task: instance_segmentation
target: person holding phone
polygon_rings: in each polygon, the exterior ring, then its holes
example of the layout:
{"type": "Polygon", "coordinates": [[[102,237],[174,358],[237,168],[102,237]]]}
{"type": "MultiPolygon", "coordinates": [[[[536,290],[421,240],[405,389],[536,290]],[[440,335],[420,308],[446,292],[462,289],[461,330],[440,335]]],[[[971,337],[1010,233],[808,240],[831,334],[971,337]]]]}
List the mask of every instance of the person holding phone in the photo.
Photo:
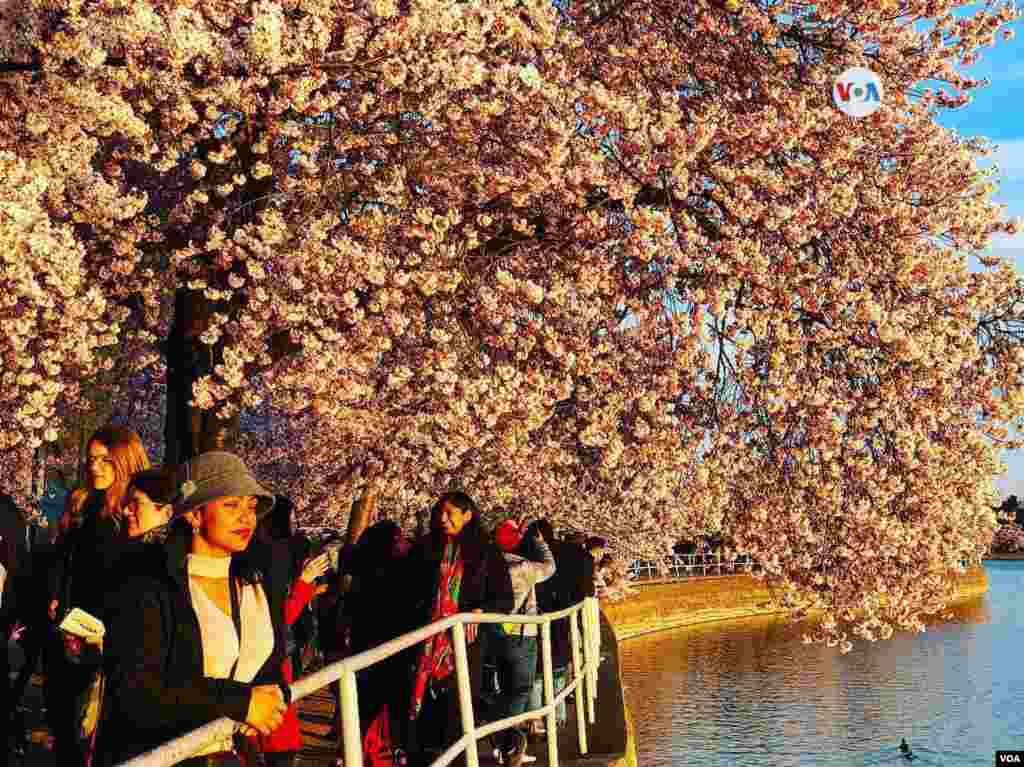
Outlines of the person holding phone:
{"type": "MultiPolygon", "coordinates": [[[[538,626],[534,624],[503,623],[486,625],[486,641],[497,670],[500,693],[492,715],[494,719],[502,719],[524,713],[527,709],[536,674],[538,653],[538,626]]],[[[495,529],[495,541],[503,553],[510,575],[513,592],[513,614],[538,615],[536,586],[552,577],[556,570],[556,564],[550,548],[535,526],[530,529],[531,537],[525,541],[530,549],[531,557],[524,556],[524,531],[515,520],[505,520],[495,529]]],[[[519,767],[526,759],[527,737],[524,728],[503,731],[497,739],[498,761],[509,767],[519,767]]]]}
{"type": "MultiPolygon", "coordinates": [[[[292,703],[288,707],[281,724],[271,734],[259,737],[259,749],[262,754],[265,767],[292,767],[302,746],[302,739],[296,704],[292,703]]],[[[293,625],[310,601],[327,590],[327,584],[317,584],[329,569],[329,557],[327,553],[321,553],[305,562],[301,574],[293,584],[284,608],[284,619],[287,626],[293,625]]],[[[294,680],[291,658],[285,657],[282,672],[284,681],[289,684],[294,680]]]]}

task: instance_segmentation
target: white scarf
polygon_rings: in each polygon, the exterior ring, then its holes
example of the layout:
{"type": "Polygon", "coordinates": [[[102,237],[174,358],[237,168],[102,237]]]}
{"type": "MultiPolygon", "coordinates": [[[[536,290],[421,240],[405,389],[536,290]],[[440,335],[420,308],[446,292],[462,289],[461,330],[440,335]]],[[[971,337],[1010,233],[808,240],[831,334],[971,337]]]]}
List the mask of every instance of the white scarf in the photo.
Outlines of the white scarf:
{"type": "MultiPolygon", "coordinates": [[[[199,623],[203,655],[204,677],[226,679],[231,675],[231,670],[237,659],[234,680],[249,684],[273,653],[275,639],[268,601],[261,584],[246,584],[239,590],[241,638],[237,635],[232,617],[224,613],[190,576],[228,579],[231,558],[189,555],[187,567],[193,607],[199,623]]],[[[231,749],[230,740],[204,748],[200,755],[231,749]]]]}
{"type": "Polygon", "coordinates": [[[189,554],[187,560],[187,567],[189,575],[198,577],[226,579],[229,575],[231,560],[231,556],[217,557],[193,554],[189,554]]]}

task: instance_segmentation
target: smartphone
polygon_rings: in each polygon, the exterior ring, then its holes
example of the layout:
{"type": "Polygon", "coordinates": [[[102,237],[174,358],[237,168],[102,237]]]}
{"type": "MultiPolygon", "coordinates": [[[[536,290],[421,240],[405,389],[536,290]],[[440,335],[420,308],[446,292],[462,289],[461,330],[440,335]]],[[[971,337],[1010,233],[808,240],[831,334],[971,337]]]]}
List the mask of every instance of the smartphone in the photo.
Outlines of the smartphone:
{"type": "Polygon", "coordinates": [[[343,547],[343,541],[339,539],[334,540],[330,540],[316,551],[313,558],[326,554],[328,558],[328,569],[326,573],[315,580],[319,584],[330,583],[337,574],[339,570],[340,562],[340,554],[343,547]]]}
{"type": "Polygon", "coordinates": [[[332,541],[324,546],[322,553],[326,553],[328,556],[331,573],[337,573],[340,568],[340,554],[343,547],[343,541],[339,540],[332,541]]]}

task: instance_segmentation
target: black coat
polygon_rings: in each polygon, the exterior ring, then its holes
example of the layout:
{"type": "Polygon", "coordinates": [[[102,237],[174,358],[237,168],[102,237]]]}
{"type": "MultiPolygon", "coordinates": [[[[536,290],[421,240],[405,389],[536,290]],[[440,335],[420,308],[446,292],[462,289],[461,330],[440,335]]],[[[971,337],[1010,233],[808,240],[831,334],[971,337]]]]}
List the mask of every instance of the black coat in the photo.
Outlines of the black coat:
{"type": "MultiPolygon", "coordinates": [[[[539,612],[543,613],[558,612],[571,606],[582,600],[578,580],[579,563],[575,555],[575,551],[582,550],[567,543],[555,541],[552,550],[556,565],[556,572],[552,577],[535,585],[539,612]]],[[[572,662],[569,619],[561,619],[552,623],[551,635],[553,668],[568,667],[572,662]]],[[[538,668],[541,660],[538,655],[538,668]]]]}
{"type": "MultiPolygon", "coordinates": [[[[478,609],[490,613],[511,613],[514,608],[514,594],[507,564],[498,547],[485,539],[474,529],[471,534],[460,536],[464,566],[459,599],[459,612],[468,612],[478,609]]],[[[430,623],[438,586],[443,548],[431,533],[418,540],[408,555],[405,569],[409,603],[416,628],[430,623]]]]}
{"type": "Polygon", "coordinates": [[[559,542],[554,549],[557,565],[557,570],[553,579],[557,584],[557,588],[566,594],[569,604],[574,604],[588,597],[595,596],[595,563],[592,556],[581,546],[567,542],[559,542]]]}
{"type": "Polygon", "coordinates": [[[107,640],[106,649],[107,687],[97,749],[101,765],[117,764],[222,716],[243,722],[247,714],[253,685],[280,683],[286,652],[286,640],[283,608],[290,584],[291,558],[285,545],[252,543],[247,551],[232,558],[232,573],[243,579],[260,579],[269,603],[275,634],[274,651],[251,683],[204,677],[200,627],[191,603],[186,561],[189,533],[175,529],[164,544],[151,544],[135,555],[134,562],[123,559],[120,565],[123,572],[134,567],[136,572],[107,604],[107,640]]]}
{"type": "Polygon", "coordinates": [[[409,601],[409,585],[408,561],[396,558],[386,562],[379,568],[361,572],[353,578],[353,587],[346,596],[345,611],[351,622],[351,651],[357,653],[376,646],[422,626],[423,622],[417,622],[414,612],[414,607],[409,601]]]}
{"type": "MultiPolygon", "coordinates": [[[[583,547],[565,541],[555,542],[552,548],[556,563],[556,572],[550,579],[537,585],[538,606],[541,612],[555,612],[576,604],[584,599],[595,595],[594,573],[595,565],[593,558],[583,547]]],[[[567,666],[572,663],[569,621],[565,619],[552,624],[552,648],[553,664],[555,668],[567,666]]]]}
{"type": "Polygon", "coordinates": [[[20,511],[9,496],[0,494],[0,562],[6,570],[6,576],[0,603],[0,627],[4,626],[18,614],[17,596],[20,590],[17,586],[26,580],[30,561],[26,537],[27,525],[20,511]]]}
{"type": "Polygon", "coordinates": [[[104,497],[102,493],[91,493],[83,507],[81,522],[70,529],[59,546],[57,563],[50,573],[50,597],[59,601],[58,616],[77,606],[98,617],[102,617],[102,610],[110,584],[110,577],[116,560],[121,556],[126,540],[117,522],[112,518],[101,516],[104,497]]]}

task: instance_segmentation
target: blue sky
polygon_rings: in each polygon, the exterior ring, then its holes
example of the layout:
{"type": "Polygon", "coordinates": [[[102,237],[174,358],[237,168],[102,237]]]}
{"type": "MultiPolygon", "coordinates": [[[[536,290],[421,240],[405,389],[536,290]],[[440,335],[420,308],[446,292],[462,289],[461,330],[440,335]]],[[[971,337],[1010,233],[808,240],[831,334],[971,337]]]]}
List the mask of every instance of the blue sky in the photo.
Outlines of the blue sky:
{"type": "MultiPolygon", "coordinates": [[[[974,92],[971,103],[961,109],[948,112],[940,117],[939,122],[965,136],[986,136],[998,145],[997,152],[983,164],[998,166],[996,201],[1007,205],[1009,215],[1024,218],[1024,21],[1016,21],[1010,27],[1016,34],[1012,41],[1000,41],[993,47],[983,49],[981,61],[965,70],[974,77],[991,79],[991,85],[974,92]]],[[[996,483],[1005,494],[1014,493],[1024,497],[1024,451],[1009,451],[1003,456],[1008,468],[1007,475],[996,483]]],[[[1024,233],[994,240],[992,250],[1011,257],[1024,274],[1024,233]]],[[[971,6],[964,11],[972,13],[982,6],[971,6]]]]}

